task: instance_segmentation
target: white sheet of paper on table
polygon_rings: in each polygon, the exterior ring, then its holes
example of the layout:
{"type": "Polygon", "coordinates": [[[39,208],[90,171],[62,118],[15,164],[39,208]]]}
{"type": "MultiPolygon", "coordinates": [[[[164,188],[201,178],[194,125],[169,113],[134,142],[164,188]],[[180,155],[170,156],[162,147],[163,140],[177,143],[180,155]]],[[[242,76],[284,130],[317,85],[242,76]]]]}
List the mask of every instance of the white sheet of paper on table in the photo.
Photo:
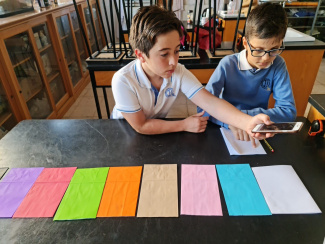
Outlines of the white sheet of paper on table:
{"type": "Polygon", "coordinates": [[[272,214],[304,214],[321,213],[321,211],[291,165],[271,165],[273,166],[252,167],[253,172],[272,214]]]}
{"type": "Polygon", "coordinates": [[[256,148],[253,148],[251,141],[241,141],[236,139],[230,130],[224,128],[220,128],[222,134],[230,155],[249,155],[266,154],[266,153],[260,142],[258,140],[254,140],[256,141],[256,148]]]}

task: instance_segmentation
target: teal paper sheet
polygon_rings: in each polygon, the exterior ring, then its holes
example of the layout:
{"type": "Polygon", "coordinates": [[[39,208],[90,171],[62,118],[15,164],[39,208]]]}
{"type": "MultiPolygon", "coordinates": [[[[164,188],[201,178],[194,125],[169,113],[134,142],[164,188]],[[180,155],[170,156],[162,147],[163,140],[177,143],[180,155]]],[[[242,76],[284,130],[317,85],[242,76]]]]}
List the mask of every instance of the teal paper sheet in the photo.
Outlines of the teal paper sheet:
{"type": "Polygon", "coordinates": [[[271,213],[250,167],[249,164],[234,164],[232,165],[216,165],[217,170],[222,189],[225,199],[228,210],[230,216],[248,216],[267,215],[271,215],[271,213]]]}
{"type": "Polygon", "coordinates": [[[101,199],[102,194],[108,173],[109,167],[105,167],[103,168],[95,168],[77,169],[62,200],[60,205],[54,217],[54,221],[59,220],[89,219],[96,218],[97,213],[101,199]]]}

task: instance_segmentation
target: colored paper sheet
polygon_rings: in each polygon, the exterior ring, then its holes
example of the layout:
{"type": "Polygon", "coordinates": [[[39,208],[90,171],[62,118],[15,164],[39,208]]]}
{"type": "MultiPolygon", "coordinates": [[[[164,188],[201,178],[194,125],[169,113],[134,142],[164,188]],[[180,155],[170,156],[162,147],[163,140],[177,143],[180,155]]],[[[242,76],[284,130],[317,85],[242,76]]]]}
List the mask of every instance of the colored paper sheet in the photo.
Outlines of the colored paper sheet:
{"type": "Polygon", "coordinates": [[[271,215],[271,213],[250,167],[249,164],[234,164],[232,165],[216,165],[217,170],[219,178],[224,195],[229,214],[231,216],[237,216],[244,215],[248,216],[263,215],[271,215]]]}
{"type": "Polygon", "coordinates": [[[12,168],[1,181],[2,182],[17,182],[15,183],[22,182],[32,182],[34,183],[44,168],[43,167],[39,167],[37,168],[12,168]]]}
{"type": "Polygon", "coordinates": [[[89,219],[96,218],[97,213],[101,198],[108,173],[109,167],[104,167],[102,168],[95,168],[77,169],[62,200],[54,217],[54,221],[59,220],[89,219]]]}
{"type": "Polygon", "coordinates": [[[131,216],[135,216],[138,197],[140,183],[142,170],[142,166],[136,166],[134,167],[110,167],[102,197],[100,205],[98,210],[97,217],[108,217],[131,216]]]}
{"type": "Polygon", "coordinates": [[[166,164],[164,165],[144,165],[144,168],[140,194],[138,208],[137,217],[178,217],[178,202],[177,179],[177,164],[166,164]]]}
{"type": "Polygon", "coordinates": [[[8,169],[8,167],[4,168],[0,168],[0,180],[2,178],[8,169]]]}
{"type": "Polygon", "coordinates": [[[251,142],[249,141],[241,141],[236,139],[230,130],[224,128],[220,128],[222,134],[230,155],[251,155],[266,154],[266,153],[260,142],[257,140],[255,140],[256,144],[256,148],[253,148],[251,142]]]}
{"type": "Polygon", "coordinates": [[[218,182],[216,172],[215,165],[187,165],[183,164],[181,170],[181,215],[194,215],[217,216],[222,216],[222,211],[219,192],[218,182]]]}
{"type": "Polygon", "coordinates": [[[0,218],[11,218],[17,209],[43,169],[44,168],[12,168],[5,176],[0,183],[0,218]]]}
{"type": "Polygon", "coordinates": [[[272,214],[302,214],[321,213],[321,211],[296,173],[291,165],[275,165],[277,166],[253,167],[252,169],[272,214]]]}
{"type": "Polygon", "coordinates": [[[26,218],[53,217],[58,206],[70,182],[77,167],[69,167],[65,168],[45,168],[39,176],[34,184],[22,202],[13,216],[13,218],[26,218]]]}

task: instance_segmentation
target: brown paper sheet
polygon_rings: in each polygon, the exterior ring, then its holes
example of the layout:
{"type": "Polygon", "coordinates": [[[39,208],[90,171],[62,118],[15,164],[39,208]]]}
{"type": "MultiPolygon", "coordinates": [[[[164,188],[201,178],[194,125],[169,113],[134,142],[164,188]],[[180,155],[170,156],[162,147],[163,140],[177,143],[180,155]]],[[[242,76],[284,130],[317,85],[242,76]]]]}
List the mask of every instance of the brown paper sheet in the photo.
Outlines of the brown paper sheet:
{"type": "Polygon", "coordinates": [[[143,175],[141,188],[138,208],[137,217],[179,217],[178,208],[178,199],[177,176],[177,164],[152,165],[146,164],[148,165],[144,165],[143,175]]]}

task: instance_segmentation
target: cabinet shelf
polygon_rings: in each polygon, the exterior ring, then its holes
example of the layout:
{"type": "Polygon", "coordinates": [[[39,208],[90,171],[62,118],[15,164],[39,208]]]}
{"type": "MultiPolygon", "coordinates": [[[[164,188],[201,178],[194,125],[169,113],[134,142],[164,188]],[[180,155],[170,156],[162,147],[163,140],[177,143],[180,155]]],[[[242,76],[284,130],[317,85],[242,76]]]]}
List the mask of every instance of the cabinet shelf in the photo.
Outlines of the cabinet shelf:
{"type": "Polygon", "coordinates": [[[52,72],[52,73],[48,75],[48,82],[51,83],[58,75],[59,77],[59,72],[52,72]]]}
{"type": "Polygon", "coordinates": [[[1,115],[0,116],[0,126],[1,126],[8,120],[9,120],[12,115],[12,113],[8,112],[5,113],[1,115]]]}
{"type": "Polygon", "coordinates": [[[283,8],[286,9],[294,9],[292,8],[299,9],[315,9],[318,7],[316,6],[287,6],[283,8]]]}
{"type": "Polygon", "coordinates": [[[72,60],[68,62],[67,60],[68,67],[69,66],[75,61],[72,60]]]}
{"type": "Polygon", "coordinates": [[[65,35],[61,37],[61,40],[63,40],[67,38],[68,38],[69,35],[65,35]]]}
{"type": "Polygon", "coordinates": [[[44,52],[46,50],[52,46],[53,45],[49,44],[44,47],[40,49],[39,50],[40,53],[44,52]]]}
{"type": "Polygon", "coordinates": [[[307,7],[312,7],[316,8],[318,6],[318,2],[294,2],[290,3],[285,3],[285,7],[305,7],[309,6],[307,7]]]}
{"type": "Polygon", "coordinates": [[[37,89],[34,93],[33,91],[32,95],[27,99],[26,98],[26,102],[30,101],[31,99],[41,92],[42,88],[37,89]]]}
{"type": "Polygon", "coordinates": [[[14,68],[26,62],[31,59],[31,57],[27,57],[29,58],[26,58],[19,62],[13,65],[13,69],[14,68]]]}
{"type": "Polygon", "coordinates": [[[311,26],[288,26],[295,29],[298,28],[311,28],[311,26]]]}
{"type": "Polygon", "coordinates": [[[304,16],[302,17],[286,17],[289,19],[312,19],[316,16],[304,16]]]}

